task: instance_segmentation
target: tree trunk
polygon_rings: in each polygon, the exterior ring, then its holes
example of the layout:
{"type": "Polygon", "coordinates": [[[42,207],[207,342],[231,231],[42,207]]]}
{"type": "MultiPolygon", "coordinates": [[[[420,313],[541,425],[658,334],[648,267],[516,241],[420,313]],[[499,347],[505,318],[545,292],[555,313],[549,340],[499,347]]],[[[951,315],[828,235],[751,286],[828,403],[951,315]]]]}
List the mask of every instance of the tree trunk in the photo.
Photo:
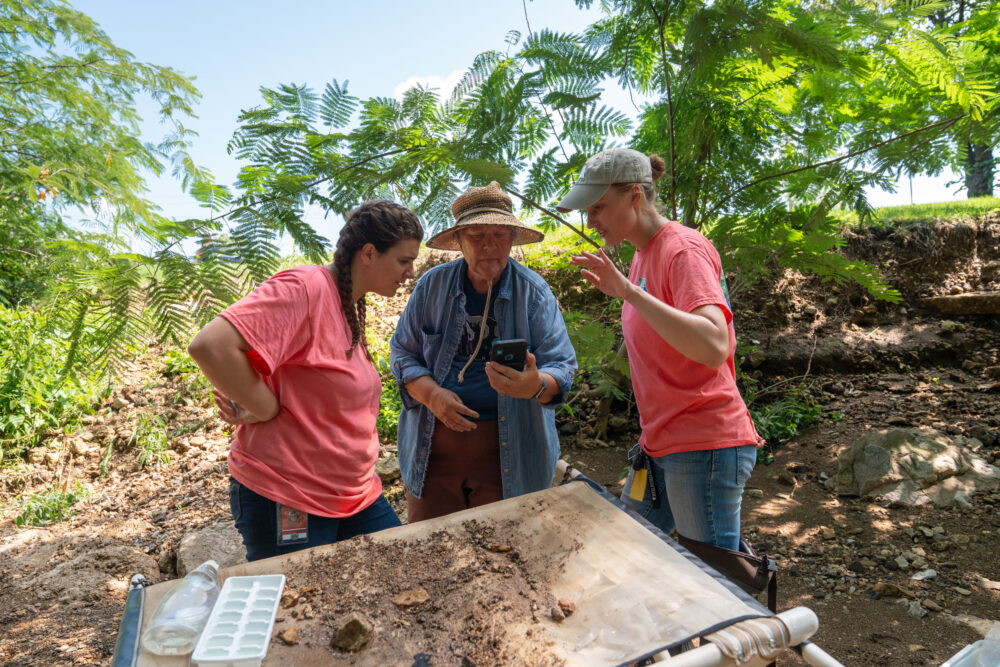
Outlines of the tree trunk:
{"type": "Polygon", "coordinates": [[[967,148],[967,154],[964,166],[966,188],[968,198],[983,196],[992,196],[995,171],[995,163],[991,146],[983,143],[968,143],[967,148]]]}

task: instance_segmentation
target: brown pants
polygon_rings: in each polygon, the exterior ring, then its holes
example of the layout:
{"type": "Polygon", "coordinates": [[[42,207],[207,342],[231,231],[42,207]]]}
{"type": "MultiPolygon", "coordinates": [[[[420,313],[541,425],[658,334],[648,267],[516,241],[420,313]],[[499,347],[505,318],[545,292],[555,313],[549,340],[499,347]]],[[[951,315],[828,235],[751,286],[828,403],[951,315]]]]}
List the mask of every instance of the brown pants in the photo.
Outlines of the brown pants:
{"type": "Polygon", "coordinates": [[[419,500],[406,491],[408,523],[412,523],[495,502],[503,498],[497,421],[477,421],[477,428],[469,432],[455,432],[436,420],[422,496],[419,500]]]}

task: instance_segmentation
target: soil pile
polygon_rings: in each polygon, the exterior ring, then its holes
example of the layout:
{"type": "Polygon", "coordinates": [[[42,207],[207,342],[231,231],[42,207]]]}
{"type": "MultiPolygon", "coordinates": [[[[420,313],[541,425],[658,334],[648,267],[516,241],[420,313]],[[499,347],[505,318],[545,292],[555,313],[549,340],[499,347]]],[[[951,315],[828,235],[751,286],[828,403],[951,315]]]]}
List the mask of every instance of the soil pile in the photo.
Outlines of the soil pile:
{"type": "Polygon", "coordinates": [[[346,664],[393,664],[402,660],[415,663],[477,665],[522,664],[555,665],[563,662],[546,650],[551,644],[537,622],[559,605],[549,590],[547,574],[553,566],[518,548],[517,526],[468,521],[459,528],[435,532],[423,540],[384,542],[365,537],[340,544],[321,554],[311,553],[306,561],[291,568],[276,628],[277,636],[312,649],[322,649],[346,664]]]}

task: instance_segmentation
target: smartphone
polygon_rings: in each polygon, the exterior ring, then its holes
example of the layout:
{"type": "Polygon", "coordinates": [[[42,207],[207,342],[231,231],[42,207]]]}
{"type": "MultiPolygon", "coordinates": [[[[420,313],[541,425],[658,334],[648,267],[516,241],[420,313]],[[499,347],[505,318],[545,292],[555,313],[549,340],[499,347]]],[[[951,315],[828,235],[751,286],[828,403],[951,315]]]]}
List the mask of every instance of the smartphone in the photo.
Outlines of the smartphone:
{"type": "Polygon", "coordinates": [[[528,349],[528,344],[527,340],[521,339],[510,339],[506,340],[497,340],[492,343],[490,357],[490,361],[507,366],[519,371],[523,370],[526,361],[526,357],[528,349]]]}

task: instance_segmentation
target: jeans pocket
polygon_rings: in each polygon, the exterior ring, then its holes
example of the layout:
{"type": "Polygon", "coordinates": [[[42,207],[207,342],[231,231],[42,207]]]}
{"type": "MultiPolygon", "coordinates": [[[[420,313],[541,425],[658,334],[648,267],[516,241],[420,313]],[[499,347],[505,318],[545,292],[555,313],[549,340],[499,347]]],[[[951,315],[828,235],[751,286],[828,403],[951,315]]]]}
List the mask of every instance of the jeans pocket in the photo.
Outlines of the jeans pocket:
{"type": "Polygon", "coordinates": [[[744,445],[737,448],[737,481],[740,486],[744,485],[749,479],[755,466],[756,460],[756,445],[744,445]]]}

